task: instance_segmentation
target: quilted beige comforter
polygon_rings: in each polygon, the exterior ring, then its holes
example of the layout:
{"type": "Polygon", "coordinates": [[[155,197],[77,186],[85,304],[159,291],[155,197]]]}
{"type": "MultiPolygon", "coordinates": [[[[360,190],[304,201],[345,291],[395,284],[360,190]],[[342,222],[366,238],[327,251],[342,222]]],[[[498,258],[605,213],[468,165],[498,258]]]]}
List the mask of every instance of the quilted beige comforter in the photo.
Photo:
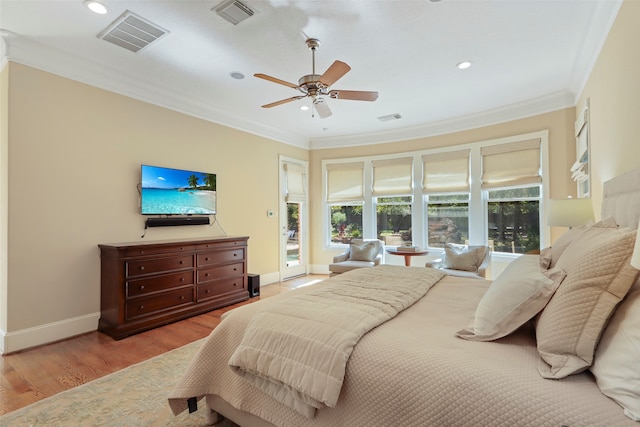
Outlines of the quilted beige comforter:
{"type": "Polygon", "coordinates": [[[315,287],[308,292],[297,294],[287,299],[275,301],[253,318],[244,334],[242,341],[231,357],[229,363],[232,370],[275,399],[309,418],[315,416],[315,409],[324,406],[335,407],[342,387],[347,362],[356,343],[363,335],[375,327],[392,318],[420,298],[446,274],[438,270],[399,269],[384,265],[377,268],[360,269],[352,274],[340,276],[325,286],[315,287]]]}
{"type": "MultiPolygon", "coordinates": [[[[317,410],[315,417],[309,419],[267,395],[230,370],[229,359],[242,340],[245,330],[255,316],[269,305],[332,283],[335,279],[346,280],[349,272],[315,285],[273,297],[232,310],[211,334],[170,395],[169,403],[175,414],[187,409],[187,398],[207,396],[199,402],[200,411],[208,411],[210,406],[243,426],[335,427],[340,426],[457,426],[539,427],[552,426],[639,426],[624,415],[621,407],[600,392],[592,376],[587,372],[560,380],[543,379],[537,371],[538,355],[532,328],[523,328],[512,335],[493,342],[473,342],[457,338],[454,333],[467,325],[490,282],[446,276],[413,305],[364,335],[355,347],[349,359],[340,395],[335,408],[324,407],[317,410]]],[[[429,271],[413,267],[416,272],[429,271]]],[[[407,267],[393,267],[401,271],[407,267]]]]}

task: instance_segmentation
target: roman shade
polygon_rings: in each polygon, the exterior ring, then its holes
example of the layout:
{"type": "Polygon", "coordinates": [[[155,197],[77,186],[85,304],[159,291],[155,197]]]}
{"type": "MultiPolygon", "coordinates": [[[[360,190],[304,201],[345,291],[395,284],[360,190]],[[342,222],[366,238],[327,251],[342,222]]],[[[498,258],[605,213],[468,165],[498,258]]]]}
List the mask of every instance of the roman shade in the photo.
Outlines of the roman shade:
{"type": "Polygon", "coordinates": [[[285,163],[283,165],[286,177],[286,202],[306,202],[306,171],[303,165],[292,163],[285,163]]]}
{"type": "Polygon", "coordinates": [[[412,171],[412,157],[401,158],[382,160],[377,160],[373,161],[373,196],[390,196],[411,195],[413,189],[412,184],[413,180],[412,171]]]}
{"type": "Polygon", "coordinates": [[[333,203],[340,202],[345,202],[362,201],[364,198],[364,162],[353,162],[351,163],[335,163],[326,165],[327,175],[327,202],[333,203]]]}
{"type": "Polygon", "coordinates": [[[540,138],[528,140],[482,147],[481,149],[482,159],[482,168],[481,188],[488,189],[530,184],[538,184],[542,182],[541,172],[540,149],[540,138]]]}
{"type": "Polygon", "coordinates": [[[441,193],[454,193],[452,192],[466,193],[470,191],[469,176],[469,162],[470,150],[463,150],[432,154],[422,156],[423,166],[423,191],[426,194],[441,193]]]}

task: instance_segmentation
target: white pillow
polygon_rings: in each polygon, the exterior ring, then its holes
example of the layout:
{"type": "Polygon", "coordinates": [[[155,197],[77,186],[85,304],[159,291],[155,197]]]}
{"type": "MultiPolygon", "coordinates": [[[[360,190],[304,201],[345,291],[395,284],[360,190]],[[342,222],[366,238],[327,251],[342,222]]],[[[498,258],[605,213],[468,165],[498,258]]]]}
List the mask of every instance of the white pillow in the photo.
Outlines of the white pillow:
{"type": "Polygon", "coordinates": [[[359,245],[354,243],[350,244],[350,254],[349,259],[355,261],[360,261],[373,262],[377,256],[378,248],[377,242],[366,242],[359,245]]]}
{"type": "Polygon", "coordinates": [[[478,268],[484,259],[486,254],[486,247],[480,246],[481,247],[470,248],[465,245],[447,243],[445,246],[445,254],[443,262],[443,268],[456,270],[477,272],[478,268]]]}
{"type": "Polygon", "coordinates": [[[636,421],[640,421],[640,289],[637,289],[627,295],[615,312],[604,332],[596,351],[593,364],[590,369],[593,374],[602,393],[619,403],[624,409],[625,415],[636,421]]]}
{"type": "Polygon", "coordinates": [[[507,267],[490,286],[478,305],[474,316],[468,328],[457,332],[456,335],[467,340],[480,341],[490,341],[506,336],[517,329],[531,319],[543,309],[565,277],[564,271],[556,268],[542,272],[539,265],[538,255],[523,255],[510,263],[507,267]]]}

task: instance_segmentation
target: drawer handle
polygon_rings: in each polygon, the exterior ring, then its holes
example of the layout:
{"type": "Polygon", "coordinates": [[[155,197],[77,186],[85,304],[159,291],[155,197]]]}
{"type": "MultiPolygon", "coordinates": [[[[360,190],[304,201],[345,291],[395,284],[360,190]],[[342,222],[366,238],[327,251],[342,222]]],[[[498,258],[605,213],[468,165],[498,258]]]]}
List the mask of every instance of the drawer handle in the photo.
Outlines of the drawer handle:
{"type": "Polygon", "coordinates": [[[205,257],[205,261],[208,261],[210,259],[207,257],[205,257]]]}
{"type": "Polygon", "coordinates": [[[237,284],[238,283],[234,282],[234,286],[237,286],[237,284]]]}
{"type": "Polygon", "coordinates": [[[205,277],[209,277],[209,273],[205,273],[205,277]]]}
{"type": "Polygon", "coordinates": [[[237,268],[233,268],[234,271],[237,271],[237,268]]]}
{"type": "Polygon", "coordinates": [[[185,279],[182,277],[180,278],[180,282],[184,282],[185,279]]]}
{"type": "Polygon", "coordinates": [[[180,296],[180,300],[184,300],[185,298],[185,296],[180,296]]]}
{"type": "Polygon", "coordinates": [[[237,255],[236,253],[233,254],[235,258],[237,255]]]}
{"type": "Polygon", "coordinates": [[[208,289],[204,291],[206,292],[205,293],[207,294],[211,291],[208,289]]]}
{"type": "Polygon", "coordinates": [[[140,266],[140,271],[144,271],[145,267],[144,266],[140,266]]]}
{"type": "Polygon", "coordinates": [[[140,290],[144,290],[145,288],[144,284],[143,286],[142,284],[140,287],[140,290]]]}
{"type": "Polygon", "coordinates": [[[142,306],[139,306],[139,310],[140,310],[144,309],[144,305],[140,305],[142,306]]]}
{"type": "Polygon", "coordinates": [[[180,259],[179,264],[181,264],[182,266],[183,262],[182,259],[181,261],[180,259]]]}

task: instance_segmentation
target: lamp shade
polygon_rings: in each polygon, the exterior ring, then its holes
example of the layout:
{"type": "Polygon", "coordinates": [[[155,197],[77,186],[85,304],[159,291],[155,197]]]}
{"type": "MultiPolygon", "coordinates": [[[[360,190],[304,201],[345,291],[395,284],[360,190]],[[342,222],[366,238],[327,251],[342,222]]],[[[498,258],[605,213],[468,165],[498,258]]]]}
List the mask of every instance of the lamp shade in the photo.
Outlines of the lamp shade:
{"type": "Polygon", "coordinates": [[[594,219],[593,207],[590,199],[580,198],[575,199],[571,198],[565,199],[550,199],[548,205],[548,225],[552,226],[569,227],[584,225],[590,220],[594,219]]]}
{"type": "MultiPolygon", "coordinates": [[[[634,268],[640,269],[640,237],[639,239],[637,235],[636,238],[634,250],[630,263],[634,268]]],[[[640,224],[639,226],[639,231],[640,229],[640,224]]]]}

